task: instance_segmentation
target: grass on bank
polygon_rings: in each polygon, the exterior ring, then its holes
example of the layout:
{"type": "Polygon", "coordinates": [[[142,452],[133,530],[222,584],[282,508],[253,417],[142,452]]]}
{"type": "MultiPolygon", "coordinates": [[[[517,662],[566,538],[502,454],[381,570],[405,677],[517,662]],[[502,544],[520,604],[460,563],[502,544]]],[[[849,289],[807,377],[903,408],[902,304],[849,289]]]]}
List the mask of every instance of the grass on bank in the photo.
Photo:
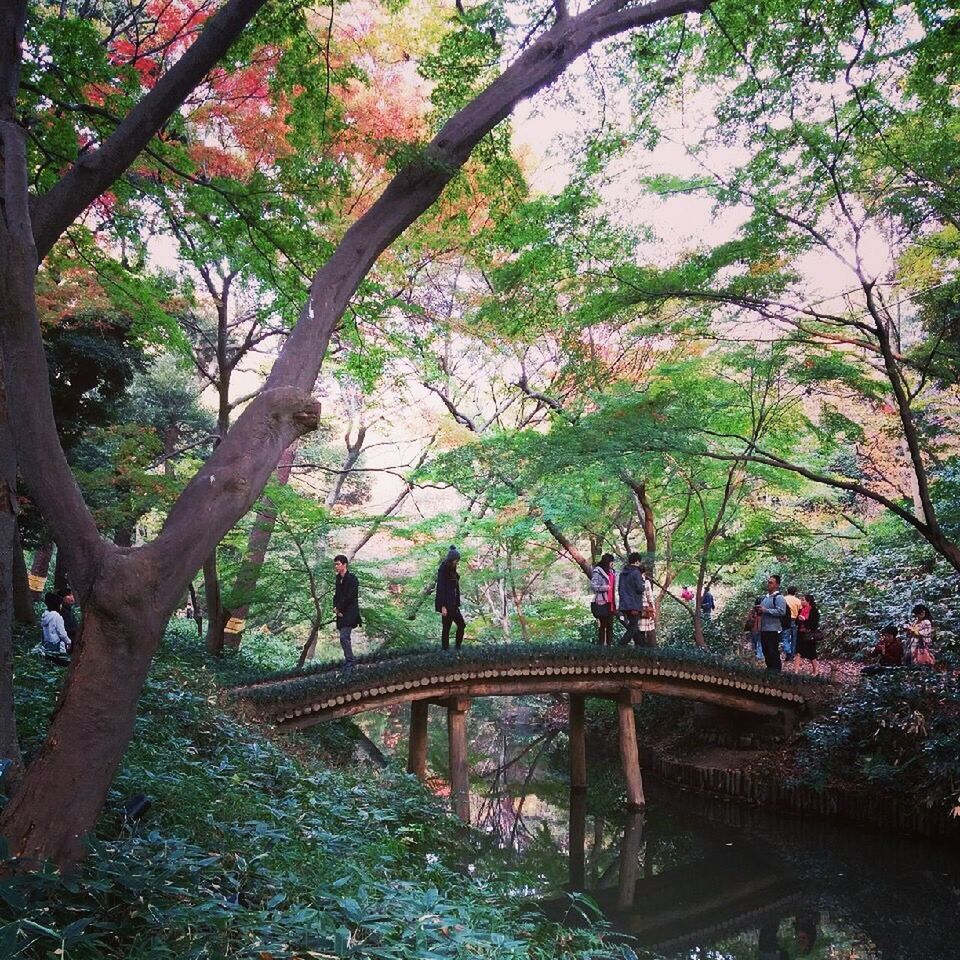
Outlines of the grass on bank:
{"type": "MultiPolygon", "coordinates": [[[[605,946],[595,933],[568,931],[522,909],[510,895],[522,878],[475,876],[468,868],[476,853],[476,838],[413,778],[394,769],[379,772],[350,762],[332,767],[329,754],[349,752],[350,736],[345,725],[327,727],[324,750],[305,738],[296,745],[296,759],[259,731],[237,722],[216,704],[217,679],[188,624],[173,624],[146,685],[133,741],[113,787],[89,855],[75,876],[65,878],[54,872],[0,879],[0,957],[124,958],[128,960],[208,958],[370,957],[375,958],[522,958],[630,956],[629,948],[605,946]],[[141,824],[124,825],[119,811],[125,799],[142,792],[154,803],[141,824]]],[[[64,672],[28,652],[33,635],[19,638],[15,667],[20,740],[30,749],[38,749],[64,672]]]]}

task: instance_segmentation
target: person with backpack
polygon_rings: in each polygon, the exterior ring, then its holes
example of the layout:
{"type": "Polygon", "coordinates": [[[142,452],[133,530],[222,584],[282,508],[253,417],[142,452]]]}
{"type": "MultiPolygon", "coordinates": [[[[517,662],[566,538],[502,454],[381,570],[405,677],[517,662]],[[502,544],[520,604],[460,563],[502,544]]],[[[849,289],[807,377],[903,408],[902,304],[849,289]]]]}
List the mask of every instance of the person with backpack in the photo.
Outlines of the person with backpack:
{"type": "Polygon", "coordinates": [[[802,604],[802,599],[798,595],[796,586],[790,586],[784,599],[787,607],[788,619],[784,621],[783,648],[786,662],[791,662],[796,654],[799,630],[798,618],[802,604]]]}
{"type": "Polygon", "coordinates": [[[613,567],[614,555],[605,552],[593,570],[591,577],[591,586],[592,592],[591,611],[598,624],[598,637],[597,641],[600,646],[610,646],[612,642],[614,615],[616,611],[616,573],[613,567]]]}
{"type": "Polygon", "coordinates": [[[705,621],[710,621],[716,606],[714,598],[710,589],[709,583],[702,595],[700,604],[702,619],[705,621]]]}
{"type": "Polygon", "coordinates": [[[61,598],[58,593],[48,592],[44,598],[46,610],[42,615],[40,624],[42,633],[41,646],[41,652],[50,657],[64,656],[70,653],[72,648],[71,640],[66,630],[63,618],[60,612],[61,604],[61,598]]]}
{"type": "Polygon", "coordinates": [[[760,616],[761,625],[761,643],[767,670],[782,671],[782,664],[780,654],[780,642],[785,619],[788,613],[784,597],[780,593],[781,578],[774,573],[767,578],[767,595],[762,597],[757,609],[760,616]]]}
{"type": "Polygon", "coordinates": [[[465,621],[461,611],[460,577],[457,568],[461,555],[455,546],[451,545],[438,570],[435,600],[435,610],[441,614],[442,629],[441,634],[441,643],[443,651],[449,649],[451,625],[456,625],[455,646],[459,651],[463,642],[465,631],[465,621]]]}

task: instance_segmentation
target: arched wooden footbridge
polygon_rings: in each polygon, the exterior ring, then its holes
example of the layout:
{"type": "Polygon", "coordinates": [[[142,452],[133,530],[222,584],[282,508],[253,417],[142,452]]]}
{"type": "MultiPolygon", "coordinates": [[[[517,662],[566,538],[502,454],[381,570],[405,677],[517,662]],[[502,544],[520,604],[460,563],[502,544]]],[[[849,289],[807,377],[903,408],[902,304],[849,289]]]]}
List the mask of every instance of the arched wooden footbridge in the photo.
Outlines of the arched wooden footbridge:
{"type": "Polygon", "coordinates": [[[677,650],[516,644],[443,651],[432,648],[416,648],[360,659],[351,670],[338,663],[321,664],[303,671],[266,676],[227,691],[250,717],[289,730],[402,703],[412,704],[408,770],[425,777],[428,704],[437,703],[448,711],[451,786],[456,812],[469,820],[466,715],[472,697],[532,694],[569,694],[570,700],[571,782],[574,787],[585,786],[584,697],[613,698],[619,705],[620,749],[631,807],[644,805],[633,710],[645,693],[679,697],[780,719],[785,726],[810,713],[828,685],[821,680],[761,670],[724,659],[677,650]]]}

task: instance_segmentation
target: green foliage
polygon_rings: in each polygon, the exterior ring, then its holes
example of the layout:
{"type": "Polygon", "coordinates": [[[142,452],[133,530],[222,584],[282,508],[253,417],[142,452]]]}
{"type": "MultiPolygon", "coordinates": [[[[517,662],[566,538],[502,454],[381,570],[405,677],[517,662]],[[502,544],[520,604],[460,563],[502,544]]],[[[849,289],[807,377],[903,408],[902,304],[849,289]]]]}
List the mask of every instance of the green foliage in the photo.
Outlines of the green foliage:
{"type": "MultiPolygon", "coordinates": [[[[313,758],[306,739],[297,748],[298,760],[212,705],[213,678],[189,624],[173,625],[144,691],[135,739],[116,781],[88,857],[77,873],[65,878],[51,871],[0,879],[0,951],[6,958],[42,958],[59,950],[78,960],[159,960],[166,957],[295,957],[316,954],[335,957],[444,957],[535,958],[555,956],[560,938],[599,957],[609,954],[591,933],[568,934],[516,907],[499,881],[465,876],[452,865],[477,853],[474,841],[412,777],[393,771],[327,770],[313,758]],[[116,812],[124,797],[145,792],[154,804],[143,824],[123,825],[116,812]]],[[[23,652],[16,657],[21,730],[29,745],[38,742],[62,676],[41,659],[23,652]]]]}

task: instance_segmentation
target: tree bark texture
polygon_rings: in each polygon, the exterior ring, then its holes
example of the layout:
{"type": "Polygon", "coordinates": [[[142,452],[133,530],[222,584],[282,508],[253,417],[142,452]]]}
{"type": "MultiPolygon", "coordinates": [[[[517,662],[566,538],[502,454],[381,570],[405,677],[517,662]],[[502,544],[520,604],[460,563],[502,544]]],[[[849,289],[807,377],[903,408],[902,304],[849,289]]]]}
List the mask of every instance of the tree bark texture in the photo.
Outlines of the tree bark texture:
{"type": "Polygon", "coordinates": [[[410,707],[410,728],[409,732],[407,772],[412,774],[422,781],[426,780],[426,767],[428,740],[428,715],[429,707],[427,701],[412,701],[410,707]]]}
{"type": "Polygon", "coordinates": [[[39,262],[71,223],[122,174],[242,32],[265,0],[229,0],[207,21],[198,38],[127,115],[103,144],[82,154],[50,190],[30,200],[25,131],[16,110],[27,0],[11,0],[0,8],[0,330],[10,416],[21,473],[57,543],[85,617],[72,666],[44,747],[0,821],[12,853],[28,861],[50,858],[67,868],[83,854],[83,839],[92,829],[132,733],[137,698],[167,621],[193,577],[233,525],[254,505],[285,449],[318,424],[319,404],[311,395],[331,334],[359,285],[382,251],[436,201],[478,143],[523,100],[549,84],[597,41],[665,18],[705,9],[705,0],[657,0],[632,8],[622,0],[601,0],[579,15],[560,17],[481,93],[457,113],[352,226],[312,282],[307,301],[266,382],[174,504],[157,539],[139,548],[121,548],[102,539],[59,444],[49,391],[37,387],[49,380],[35,299],[34,280],[39,262]]]}
{"type": "MultiPolygon", "coordinates": [[[[13,437],[8,424],[3,386],[2,367],[0,365],[0,759],[12,761],[4,779],[5,789],[9,791],[18,784],[24,772],[17,734],[15,708],[13,693],[13,660],[14,573],[19,545],[16,528],[17,499],[16,494],[16,463],[13,437]]],[[[23,566],[22,551],[19,551],[19,565],[23,566]]]]}

